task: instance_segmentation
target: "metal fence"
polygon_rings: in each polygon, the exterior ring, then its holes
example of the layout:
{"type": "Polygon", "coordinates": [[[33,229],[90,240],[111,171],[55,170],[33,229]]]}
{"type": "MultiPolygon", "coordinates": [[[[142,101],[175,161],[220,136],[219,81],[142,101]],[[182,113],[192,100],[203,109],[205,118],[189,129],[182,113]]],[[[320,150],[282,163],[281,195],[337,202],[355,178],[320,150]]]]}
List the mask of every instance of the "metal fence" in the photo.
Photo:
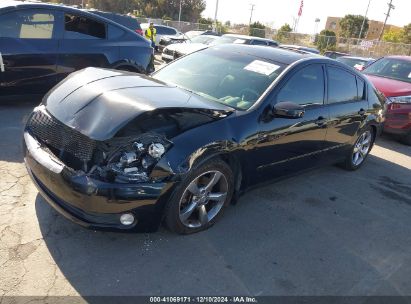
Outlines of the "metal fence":
{"type": "MultiPolygon", "coordinates": [[[[283,44],[290,44],[317,48],[320,46],[321,51],[329,50],[333,50],[350,54],[356,56],[371,57],[376,58],[388,55],[406,55],[411,56],[411,44],[405,44],[380,41],[373,41],[360,39],[337,37],[284,32],[279,32],[271,28],[262,29],[254,28],[250,29],[247,25],[237,25],[235,26],[218,26],[217,31],[221,33],[230,33],[257,36],[275,40],[283,44]]],[[[207,24],[195,23],[180,21],[166,20],[147,18],[136,18],[142,23],[153,22],[157,24],[161,24],[173,27],[182,32],[194,30],[213,30],[213,25],[207,24]]]]}
{"type": "Polygon", "coordinates": [[[313,35],[294,33],[285,33],[277,32],[271,38],[285,44],[292,44],[313,47],[318,47],[321,43],[321,51],[329,50],[333,50],[350,54],[355,56],[370,57],[376,58],[388,55],[406,55],[411,56],[411,44],[394,43],[374,40],[366,40],[362,39],[348,38],[329,36],[313,35]]]}

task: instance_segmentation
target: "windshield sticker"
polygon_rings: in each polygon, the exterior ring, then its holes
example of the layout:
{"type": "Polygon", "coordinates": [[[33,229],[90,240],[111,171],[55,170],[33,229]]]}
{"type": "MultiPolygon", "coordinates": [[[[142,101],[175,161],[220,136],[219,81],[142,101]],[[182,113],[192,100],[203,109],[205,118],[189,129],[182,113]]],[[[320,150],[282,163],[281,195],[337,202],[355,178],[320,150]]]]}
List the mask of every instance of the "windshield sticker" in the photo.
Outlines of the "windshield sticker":
{"type": "Polygon", "coordinates": [[[411,78],[411,71],[408,76],[408,78],[411,78]]]}
{"type": "Polygon", "coordinates": [[[237,44],[244,44],[245,42],[245,40],[243,39],[237,39],[232,43],[237,44]]]}
{"type": "Polygon", "coordinates": [[[270,75],[274,72],[280,68],[280,66],[268,62],[257,60],[255,60],[243,68],[246,70],[265,75],[270,75]]]}

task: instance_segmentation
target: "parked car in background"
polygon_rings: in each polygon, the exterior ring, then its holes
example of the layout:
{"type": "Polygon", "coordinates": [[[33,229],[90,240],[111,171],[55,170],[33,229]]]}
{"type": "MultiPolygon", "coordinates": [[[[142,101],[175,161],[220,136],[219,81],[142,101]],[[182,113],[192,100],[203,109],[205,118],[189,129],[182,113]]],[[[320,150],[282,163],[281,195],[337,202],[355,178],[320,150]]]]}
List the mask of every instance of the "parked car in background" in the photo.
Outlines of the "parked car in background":
{"type": "Polygon", "coordinates": [[[49,4],[12,1],[1,1],[0,7],[0,99],[15,99],[22,95],[37,95],[42,96],[56,84],[72,72],[88,67],[101,67],[126,70],[143,73],[151,73],[154,69],[153,50],[146,39],[125,27],[114,22],[91,13],[69,7],[49,4]]]}
{"type": "Polygon", "coordinates": [[[218,38],[217,36],[201,35],[193,38],[182,43],[172,44],[164,48],[162,55],[162,61],[169,62],[176,59],[180,57],[194,52],[208,47],[211,44],[218,38]]]}
{"type": "Polygon", "coordinates": [[[143,36],[143,32],[139,22],[138,22],[136,18],[126,15],[119,14],[110,12],[106,12],[95,10],[89,10],[89,12],[93,13],[111,20],[126,27],[131,30],[143,36]]]}
{"type": "Polygon", "coordinates": [[[225,34],[220,37],[214,41],[213,41],[212,45],[227,44],[233,43],[236,44],[260,45],[265,46],[269,46],[276,47],[280,44],[278,42],[273,40],[264,38],[251,36],[234,34],[225,34]]]}
{"type": "Polygon", "coordinates": [[[356,69],[360,71],[364,70],[366,67],[375,61],[375,59],[371,58],[362,57],[348,56],[339,56],[341,57],[337,57],[336,60],[356,69]]]}
{"type": "Polygon", "coordinates": [[[206,35],[221,36],[217,33],[212,31],[190,31],[178,36],[163,36],[159,42],[159,51],[162,52],[166,46],[176,43],[181,43],[187,41],[189,41],[195,37],[202,35],[206,35]]]}
{"type": "Polygon", "coordinates": [[[324,56],[334,59],[335,59],[342,56],[350,56],[348,55],[350,54],[341,52],[333,51],[326,51],[324,54],[324,56]]]}
{"type": "Polygon", "coordinates": [[[398,136],[401,141],[406,144],[411,145],[411,56],[388,56],[379,59],[364,70],[363,72],[375,86],[375,87],[385,95],[387,99],[386,104],[386,117],[384,127],[384,132],[398,136]]]}
{"type": "Polygon", "coordinates": [[[360,73],[336,61],[323,57],[267,47],[232,44],[211,47],[184,57],[165,66],[150,77],[104,69],[88,68],[70,77],[52,90],[28,118],[24,133],[24,157],[29,174],[43,197],[62,215],[85,227],[126,231],[154,231],[163,221],[171,231],[184,234],[193,233],[209,228],[220,218],[226,206],[256,184],[289,175],[321,165],[339,163],[348,170],[356,170],[364,164],[381,126],[382,104],[372,84],[360,73]]]}
{"type": "Polygon", "coordinates": [[[321,52],[318,49],[309,47],[302,46],[296,45],[288,45],[282,44],[278,47],[285,49],[293,50],[302,51],[315,54],[319,54],[321,52]]]}
{"type": "MultiPolygon", "coordinates": [[[[176,29],[172,27],[163,25],[154,24],[154,26],[156,30],[156,39],[155,44],[157,49],[158,48],[160,44],[159,44],[161,40],[164,36],[173,37],[178,37],[184,34],[180,32],[176,29]]],[[[144,35],[145,32],[148,28],[150,24],[148,23],[141,23],[140,25],[142,29],[144,35]]]]}

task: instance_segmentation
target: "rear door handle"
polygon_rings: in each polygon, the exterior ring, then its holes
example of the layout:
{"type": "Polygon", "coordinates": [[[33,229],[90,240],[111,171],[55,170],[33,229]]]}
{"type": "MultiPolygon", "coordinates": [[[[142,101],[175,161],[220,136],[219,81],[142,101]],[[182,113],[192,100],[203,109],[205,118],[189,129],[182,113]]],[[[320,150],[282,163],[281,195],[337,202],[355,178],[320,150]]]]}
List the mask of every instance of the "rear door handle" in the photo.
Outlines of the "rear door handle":
{"type": "Polygon", "coordinates": [[[326,121],[327,121],[325,117],[321,116],[320,117],[319,116],[315,122],[315,124],[316,124],[321,127],[324,127],[326,125],[326,121]]]}
{"type": "Polygon", "coordinates": [[[5,72],[5,68],[2,55],[0,52],[0,72],[5,72]]]}
{"type": "Polygon", "coordinates": [[[359,115],[364,116],[366,113],[367,112],[363,109],[360,109],[358,112],[359,115]]]}

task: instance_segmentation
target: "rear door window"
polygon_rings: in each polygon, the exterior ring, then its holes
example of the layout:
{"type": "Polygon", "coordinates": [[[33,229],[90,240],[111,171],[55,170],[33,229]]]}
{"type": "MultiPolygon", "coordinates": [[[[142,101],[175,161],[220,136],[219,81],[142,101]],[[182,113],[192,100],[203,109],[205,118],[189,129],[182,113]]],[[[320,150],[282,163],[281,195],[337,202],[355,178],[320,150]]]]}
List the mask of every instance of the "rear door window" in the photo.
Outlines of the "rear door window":
{"type": "Polygon", "coordinates": [[[54,38],[53,32],[55,31],[55,15],[53,12],[46,10],[20,10],[4,14],[0,16],[0,37],[16,38],[23,39],[50,39],[54,38]]]}
{"type": "Polygon", "coordinates": [[[358,100],[358,93],[357,89],[356,76],[340,68],[329,66],[328,69],[328,103],[332,104],[333,103],[347,102],[349,101],[358,100]]]}
{"type": "Polygon", "coordinates": [[[103,23],[84,16],[72,14],[65,14],[65,24],[64,39],[105,39],[107,35],[106,34],[106,25],[103,23]]]}

